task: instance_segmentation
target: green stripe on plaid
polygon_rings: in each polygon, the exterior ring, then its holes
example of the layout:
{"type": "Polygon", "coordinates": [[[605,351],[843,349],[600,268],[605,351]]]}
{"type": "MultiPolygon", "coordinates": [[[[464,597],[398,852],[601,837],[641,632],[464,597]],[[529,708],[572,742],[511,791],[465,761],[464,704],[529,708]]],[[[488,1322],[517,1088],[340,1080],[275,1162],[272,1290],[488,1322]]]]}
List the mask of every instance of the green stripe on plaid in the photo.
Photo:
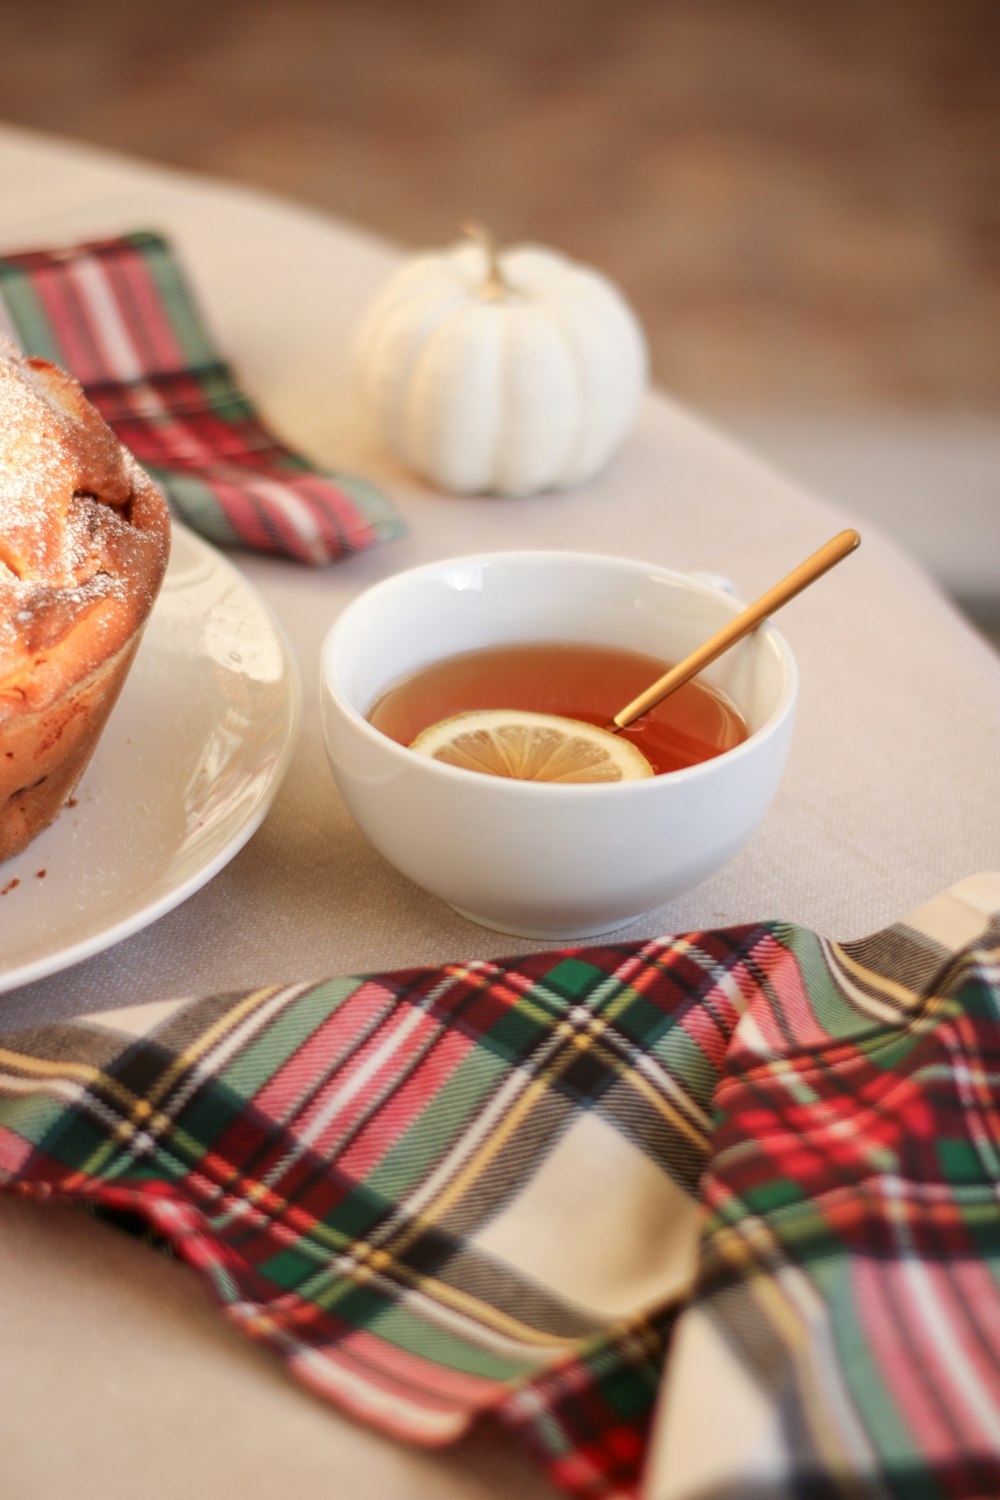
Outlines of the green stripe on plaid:
{"type": "Polygon", "coordinates": [[[61,352],[32,284],[24,277],[13,276],[0,281],[3,289],[3,300],[7,316],[5,320],[25,351],[58,364],[62,358],[61,352]]]}
{"type": "Polygon", "coordinates": [[[843,946],[779,923],[486,962],[334,979],[318,984],[182,1003],[146,1035],[115,1037],[112,1018],[38,1028],[0,1043],[0,1182],[25,1193],[77,1199],[111,1216],[144,1222],[203,1274],[235,1322],[271,1346],[302,1382],[404,1438],[445,1443],[487,1410],[531,1442],[555,1482],[579,1500],[629,1500],[641,1491],[655,1410],[661,1409],[655,1494],[673,1494],[671,1475],[684,1470],[689,1493],[775,1496],[916,1493],[973,1499],[1000,1489],[1000,919],[951,951],[916,922],[843,946]]]}
{"type": "Polygon", "coordinates": [[[238,547],[243,543],[240,533],[224,509],[217,504],[212,487],[201,478],[149,464],[146,468],[152,479],[169,498],[172,508],[180,518],[209,541],[222,548],[238,547]]]}
{"type": "Polygon", "coordinates": [[[322,565],[399,535],[405,527],[388,497],[363,478],[319,466],[281,440],[266,425],[215,347],[174,251],[159,234],[141,232],[55,251],[29,251],[0,258],[0,317],[28,353],[48,359],[73,373],[116,434],[155,479],[180,517],[219,545],[248,547],[322,565]]]}

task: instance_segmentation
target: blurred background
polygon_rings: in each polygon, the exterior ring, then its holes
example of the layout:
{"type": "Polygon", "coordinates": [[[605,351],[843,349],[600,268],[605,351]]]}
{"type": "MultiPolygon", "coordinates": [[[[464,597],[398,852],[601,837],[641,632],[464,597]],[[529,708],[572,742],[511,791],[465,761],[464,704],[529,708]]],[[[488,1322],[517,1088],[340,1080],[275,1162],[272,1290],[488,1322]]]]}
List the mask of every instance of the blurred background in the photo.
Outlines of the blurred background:
{"type": "Polygon", "coordinates": [[[445,244],[470,217],[488,223],[502,240],[537,238],[595,265],[618,280],[647,327],[658,385],[726,427],[809,487],[897,534],[985,631],[1000,642],[1000,2],[986,0],[522,0],[172,0],[157,7],[134,0],[7,0],[0,68],[5,120],[264,188],[335,213],[408,246],[445,244]]]}

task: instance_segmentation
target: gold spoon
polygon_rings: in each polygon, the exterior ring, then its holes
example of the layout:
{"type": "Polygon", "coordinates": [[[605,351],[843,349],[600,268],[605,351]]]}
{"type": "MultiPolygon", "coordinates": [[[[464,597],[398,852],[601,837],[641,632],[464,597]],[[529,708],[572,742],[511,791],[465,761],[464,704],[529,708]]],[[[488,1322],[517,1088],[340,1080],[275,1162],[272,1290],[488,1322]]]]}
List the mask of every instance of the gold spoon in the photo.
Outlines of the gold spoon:
{"type": "Polygon", "coordinates": [[[845,557],[859,546],[860,536],[855,530],[849,529],[839,533],[743,610],[693,652],[620,710],[604,728],[611,734],[623,729],[685,683],[845,557]]]}

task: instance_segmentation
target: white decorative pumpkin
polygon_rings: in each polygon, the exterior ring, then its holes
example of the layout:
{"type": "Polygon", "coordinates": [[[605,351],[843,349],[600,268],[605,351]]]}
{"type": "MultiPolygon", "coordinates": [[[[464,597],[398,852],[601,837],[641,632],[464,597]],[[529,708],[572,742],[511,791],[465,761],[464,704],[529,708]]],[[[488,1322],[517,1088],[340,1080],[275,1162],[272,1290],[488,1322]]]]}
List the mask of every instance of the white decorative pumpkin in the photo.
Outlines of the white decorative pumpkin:
{"type": "Polygon", "coordinates": [[[627,435],[648,380],[648,355],[642,328],[621,292],[604,276],[549,249],[524,244],[497,253],[482,231],[473,239],[411,260],[393,276],[363,323],[358,342],[358,368],[363,398],[378,435],[395,457],[437,487],[455,493],[519,496],[580,483],[602,468],[627,435]]]}

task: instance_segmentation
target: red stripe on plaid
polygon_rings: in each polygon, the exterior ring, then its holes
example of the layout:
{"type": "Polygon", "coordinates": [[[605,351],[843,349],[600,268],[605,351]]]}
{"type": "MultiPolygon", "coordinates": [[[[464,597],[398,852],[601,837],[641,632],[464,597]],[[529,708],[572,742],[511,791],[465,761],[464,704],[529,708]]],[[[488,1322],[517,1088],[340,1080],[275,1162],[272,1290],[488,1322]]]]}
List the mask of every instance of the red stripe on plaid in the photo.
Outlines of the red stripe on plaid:
{"type": "MultiPolygon", "coordinates": [[[[289,481],[279,475],[250,474],[244,480],[245,487],[271,516],[275,523],[287,528],[299,551],[312,561],[319,563],[327,557],[330,532],[326,524],[327,518],[319,516],[315,507],[300,493],[297,480],[289,481]]],[[[331,492],[331,505],[336,506],[336,496],[331,492]]]]}
{"type": "MultiPolygon", "coordinates": [[[[319,535],[327,542],[334,533],[351,524],[351,518],[356,515],[356,503],[345,491],[337,487],[329,481],[323,482],[313,475],[303,474],[296,477],[295,484],[296,493],[310,504],[319,535]],[[331,528],[331,516],[337,525],[331,528]]],[[[354,534],[358,545],[364,547],[371,545],[375,540],[374,530],[369,524],[368,528],[356,526],[354,534]]]]}
{"type": "Polygon", "coordinates": [[[30,1144],[21,1137],[4,1126],[0,1126],[0,1174],[18,1175],[25,1166],[33,1150],[30,1144]]]}
{"type": "Polygon", "coordinates": [[[70,371],[86,389],[91,382],[104,378],[101,354],[88,335],[75,289],[62,265],[42,265],[33,274],[33,286],[53,331],[63,360],[70,371]]]}
{"type": "Polygon", "coordinates": [[[123,255],[107,258],[107,274],[124,310],[127,298],[137,317],[127,319],[134,336],[144,347],[143,367],[154,374],[163,371],[185,371],[185,357],[183,349],[165,312],[162,298],[145,259],[136,255],[123,255]]]}
{"type": "Polygon", "coordinates": [[[459,1032],[443,1034],[440,1022],[420,1010],[386,1008],[394,998],[382,987],[374,984],[363,986],[313,1033],[285,1065],[277,1069],[255,1098],[255,1107],[287,1125],[294,1121],[297,1136],[324,1159],[340,1137],[354,1137],[337,1162],[342,1171],[365,1174],[435,1095],[474,1044],[459,1032]],[[389,1096],[383,1110],[377,1110],[384,1094],[389,1096]],[[377,1113],[378,1127],[366,1128],[377,1113]],[[371,1030],[360,1046],[351,1045],[371,1030]]]}
{"type": "MultiPolygon", "coordinates": [[[[442,1369],[441,1365],[410,1351],[395,1347],[392,1356],[392,1373],[394,1381],[401,1385],[405,1382],[417,1394],[433,1384],[444,1402],[470,1407],[475,1410],[485,1410],[497,1404],[499,1395],[506,1396],[506,1388],[496,1382],[466,1371],[442,1369]]],[[[356,1357],[371,1370],[386,1370],[386,1347],[383,1340],[366,1329],[348,1335],[338,1347],[356,1357]]]]}
{"type": "MultiPolygon", "coordinates": [[[[886,1274],[880,1265],[860,1258],[852,1276],[865,1331],[908,1424],[912,1438],[932,1461],[947,1460],[957,1453],[983,1451],[998,1442],[996,1399],[990,1388],[996,1368],[957,1334],[966,1322],[967,1313],[952,1284],[953,1269],[942,1272],[913,1258],[909,1263],[911,1282],[905,1302],[900,1296],[900,1276],[886,1274]],[[928,1383],[927,1370],[937,1371],[937,1380],[928,1383]],[[910,1300],[921,1316],[911,1316],[910,1300]]],[[[976,1298],[969,1306],[996,1307],[996,1291],[988,1276],[972,1267],[973,1275],[962,1276],[966,1291],[976,1298]]]]}
{"type": "MultiPolygon", "coordinates": [[[[409,1080],[394,1089],[383,1110],[377,1113],[362,1098],[354,1106],[355,1118],[364,1123],[356,1138],[340,1155],[338,1160],[342,1170],[353,1176],[371,1171],[398,1136],[418,1118],[473,1046],[471,1040],[455,1033],[441,1040],[414,1071],[409,1080]]],[[[394,1070],[386,1065],[381,1076],[370,1076],[370,1088],[376,1092],[381,1084],[393,1082],[394,1070]]],[[[332,1119],[318,1141],[319,1151],[325,1151],[334,1137],[335,1123],[332,1119]]],[[[411,1040],[415,1048],[420,1042],[415,1033],[411,1040]]],[[[340,1115],[340,1129],[346,1124],[345,1116],[340,1115]]],[[[428,1026],[423,1034],[430,1035],[433,1029],[428,1026]]]]}
{"type": "Polygon", "coordinates": [[[289,1366],[303,1383],[325,1399],[334,1401],[350,1415],[378,1427],[398,1440],[429,1448],[444,1446],[457,1440],[468,1431],[470,1421],[458,1406],[435,1400],[429,1407],[422,1400],[407,1401],[407,1393],[390,1381],[380,1381],[376,1372],[341,1356],[340,1352],[324,1353],[322,1362],[308,1351],[290,1356],[289,1366]]]}
{"type": "MultiPolygon", "coordinates": [[[[716,986],[709,988],[704,985],[704,975],[692,965],[690,971],[697,974],[699,986],[704,992],[701,1000],[705,1003],[688,1004],[681,1018],[681,1024],[685,1032],[714,1067],[721,1066],[742,1012],[742,1006],[738,1008],[732,996],[716,986]]],[[[679,995],[684,993],[683,974],[675,977],[679,995]]]]}
{"type": "Polygon", "coordinates": [[[253,1097],[255,1106],[278,1119],[286,1119],[305,1088],[318,1086],[336,1065],[343,1069],[345,1055],[350,1056],[352,1045],[390,1009],[394,998],[392,992],[377,983],[362,986],[323,1019],[298,1048],[268,1078],[253,1097]]]}
{"type": "Polygon", "coordinates": [[[91,256],[79,256],[67,262],[67,275],[75,292],[81,319],[86,328],[93,348],[100,352],[106,378],[121,381],[131,381],[144,378],[146,371],[133,335],[123,315],[112,284],[105,273],[106,268],[91,256]]]}
{"type": "Polygon", "coordinates": [[[312,561],[310,552],[303,549],[298,531],[290,524],[282,510],[262,502],[252,483],[227,479],[213,466],[211,473],[204,476],[234,532],[249,546],[258,550],[279,552],[312,561]]]}

